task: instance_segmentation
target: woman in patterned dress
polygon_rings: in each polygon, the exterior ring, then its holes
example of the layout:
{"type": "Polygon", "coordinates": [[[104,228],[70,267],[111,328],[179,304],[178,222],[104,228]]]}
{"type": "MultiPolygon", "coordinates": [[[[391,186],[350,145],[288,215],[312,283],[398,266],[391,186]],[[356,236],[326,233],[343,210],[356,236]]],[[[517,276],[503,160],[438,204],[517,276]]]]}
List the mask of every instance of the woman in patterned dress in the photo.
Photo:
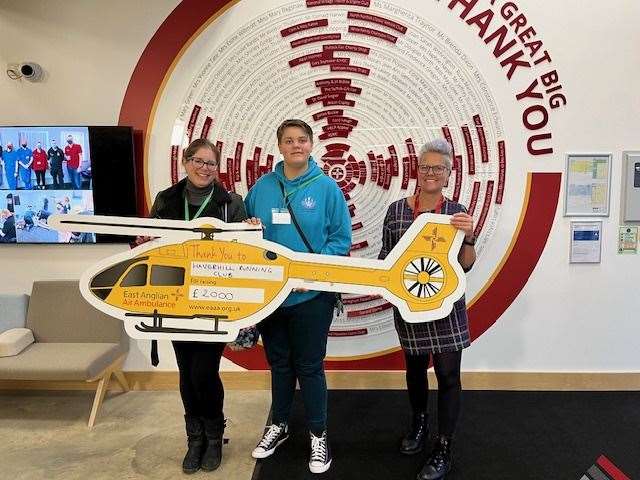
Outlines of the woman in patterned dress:
{"type": "MultiPolygon", "coordinates": [[[[417,478],[421,480],[442,479],[451,468],[451,449],[453,436],[460,411],[461,397],[460,368],[462,350],[470,345],[465,299],[463,295],[455,304],[449,316],[431,322],[409,323],[404,321],[398,310],[394,308],[395,325],[405,357],[407,388],[413,415],[410,431],[401,441],[400,452],[410,455],[422,452],[427,436],[427,406],[428,392],[427,369],[432,355],[438,385],[438,436],[434,446],[417,478]]],[[[445,139],[436,139],[424,145],[419,152],[418,163],[418,189],[415,195],[397,201],[389,206],[383,225],[383,242],[379,258],[384,259],[421,212],[432,212],[451,215],[451,224],[466,233],[457,259],[465,271],[469,271],[476,259],[473,219],[462,205],[444,197],[442,191],[451,172],[452,147],[445,139]]]]}

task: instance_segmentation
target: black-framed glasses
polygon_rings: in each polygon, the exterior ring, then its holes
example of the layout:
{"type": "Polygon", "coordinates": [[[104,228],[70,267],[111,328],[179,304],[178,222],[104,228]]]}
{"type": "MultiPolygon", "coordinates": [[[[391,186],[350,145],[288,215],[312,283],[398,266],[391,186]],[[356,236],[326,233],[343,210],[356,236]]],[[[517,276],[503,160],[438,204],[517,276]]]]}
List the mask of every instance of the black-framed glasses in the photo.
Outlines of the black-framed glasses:
{"type": "Polygon", "coordinates": [[[437,176],[441,176],[442,175],[448,170],[446,166],[442,165],[436,165],[432,166],[428,165],[418,165],[418,171],[423,174],[427,174],[430,172],[437,176]]]}
{"type": "Polygon", "coordinates": [[[209,162],[197,157],[189,157],[188,160],[192,162],[197,168],[200,168],[205,167],[211,170],[214,170],[218,168],[218,163],[216,162],[209,162]]]}

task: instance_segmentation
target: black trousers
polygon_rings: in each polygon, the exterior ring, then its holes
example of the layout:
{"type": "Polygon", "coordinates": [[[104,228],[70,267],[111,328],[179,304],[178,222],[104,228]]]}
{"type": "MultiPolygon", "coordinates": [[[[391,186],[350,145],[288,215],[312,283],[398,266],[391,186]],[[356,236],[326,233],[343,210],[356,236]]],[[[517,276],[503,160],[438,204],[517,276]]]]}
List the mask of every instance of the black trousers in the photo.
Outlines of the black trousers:
{"type": "Polygon", "coordinates": [[[214,420],[223,418],[224,389],[219,373],[220,360],[226,343],[189,342],[173,341],[172,344],[174,349],[179,370],[180,384],[180,391],[186,415],[202,417],[214,420]]]}
{"type": "Polygon", "coordinates": [[[54,188],[60,187],[61,189],[64,185],[62,166],[60,165],[58,166],[52,166],[50,172],[53,179],[53,184],[54,188]]]}
{"type": "Polygon", "coordinates": [[[35,171],[37,183],[37,185],[45,185],[45,171],[35,171]]]}

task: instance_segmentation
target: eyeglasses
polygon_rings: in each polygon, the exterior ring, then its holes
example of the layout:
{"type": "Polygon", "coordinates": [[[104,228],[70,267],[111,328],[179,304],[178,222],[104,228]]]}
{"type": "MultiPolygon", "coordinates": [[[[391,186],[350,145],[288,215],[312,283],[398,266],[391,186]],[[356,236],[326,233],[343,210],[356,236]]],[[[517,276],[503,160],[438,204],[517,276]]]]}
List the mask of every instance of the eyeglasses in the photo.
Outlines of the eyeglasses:
{"type": "Polygon", "coordinates": [[[215,162],[209,162],[197,157],[189,157],[188,160],[192,162],[196,167],[197,168],[201,168],[205,166],[209,169],[213,170],[217,169],[219,163],[215,162]]]}
{"type": "Polygon", "coordinates": [[[419,165],[418,167],[418,171],[423,174],[427,174],[430,172],[437,176],[440,176],[444,174],[444,172],[448,170],[446,166],[442,165],[436,165],[432,166],[428,165],[419,165]]]}

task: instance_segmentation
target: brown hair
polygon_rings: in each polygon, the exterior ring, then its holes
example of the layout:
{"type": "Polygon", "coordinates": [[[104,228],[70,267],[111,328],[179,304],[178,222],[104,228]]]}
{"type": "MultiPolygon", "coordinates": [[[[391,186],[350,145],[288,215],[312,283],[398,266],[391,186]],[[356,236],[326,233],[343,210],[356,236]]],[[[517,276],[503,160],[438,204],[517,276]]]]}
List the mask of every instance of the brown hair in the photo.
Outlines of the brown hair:
{"type": "Polygon", "coordinates": [[[277,133],[278,144],[281,143],[285,128],[296,127],[304,130],[311,142],[313,143],[313,132],[311,128],[307,123],[302,120],[298,119],[289,119],[284,121],[283,121],[277,129],[276,135],[277,133]]]}
{"type": "Polygon", "coordinates": [[[183,152],[182,162],[185,162],[195,155],[196,152],[201,148],[209,148],[213,153],[215,157],[217,164],[220,164],[220,152],[216,145],[207,139],[203,138],[199,138],[191,142],[187,148],[183,152]]]}

